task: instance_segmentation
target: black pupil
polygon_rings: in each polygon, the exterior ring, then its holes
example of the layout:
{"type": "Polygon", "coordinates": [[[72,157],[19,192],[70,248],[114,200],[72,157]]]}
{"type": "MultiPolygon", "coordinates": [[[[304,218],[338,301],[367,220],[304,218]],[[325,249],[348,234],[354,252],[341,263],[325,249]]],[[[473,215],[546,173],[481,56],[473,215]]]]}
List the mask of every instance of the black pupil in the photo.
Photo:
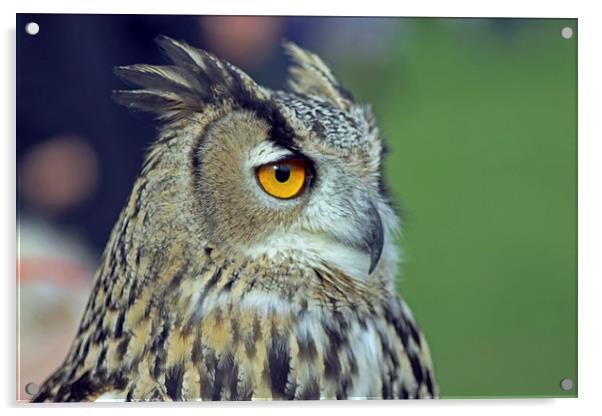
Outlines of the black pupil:
{"type": "Polygon", "coordinates": [[[290,177],[290,169],[288,165],[277,165],[279,166],[275,166],[275,177],[278,182],[285,183],[290,177]]]}

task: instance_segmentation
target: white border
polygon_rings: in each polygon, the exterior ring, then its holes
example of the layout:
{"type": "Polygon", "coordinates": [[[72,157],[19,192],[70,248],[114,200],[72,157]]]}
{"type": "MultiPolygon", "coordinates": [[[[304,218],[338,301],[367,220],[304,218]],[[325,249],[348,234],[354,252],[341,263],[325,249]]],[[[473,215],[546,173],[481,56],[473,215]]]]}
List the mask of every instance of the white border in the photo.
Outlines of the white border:
{"type": "MultiPolygon", "coordinates": [[[[0,126],[6,131],[1,143],[3,202],[0,228],[3,236],[0,250],[4,301],[3,312],[2,372],[0,390],[4,406],[14,407],[8,411],[36,411],[29,405],[17,405],[15,399],[15,189],[15,12],[76,13],[220,14],[351,15],[518,17],[579,17],[578,39],[579,46],[579,307],[579,399],[467,400],[450,400],[433,403],[416,402],[268,403],[206,403],[194,406],[137,405],[128,407],[128,412],[162,414],[168,409],[172,412],[190,411],[214,414],[235,413],[249,415],[279,414],[283,413],[305,415],[309,412],[342,412],[362,415],[373,409],[383,413],[399,414],[405,412],[414,414],[477,415],[505,415],[519,411],[566,416],[570,411],[588,415],[590,409],[601,408],[597,400],[602,377],[600,332],[602,272],[598,258],[602,253],[599,237],[602,233],[601,172],[602,156],[599,145],[602,140],[600,99],[602,92],[600,85],[602,70],[600,55],[600,14],[596,13],[594,1],[544,1],[509,0],[494,2],[457,0],[400,2],[373,0],[367,2],[308,0],[302,2],[253,0],[226,1],[176,0],[162,2],[110,0],[97,1],[39,0],[23,0],[10,4],[2,3],[3,40],[1,44],[2,90],[5,95],[0,102],[0,126]]],[[[58,405],[44,408],[44,413],[62,414],[68,412],[102,414],[119,410],[114,404],[91,407],[58,405]]]]}
{"type": "Polygon", "coordinates": [[[125,1],[87,1],[75,2],[68,0],[54,0],[50,2],[42,0],[19,1],[18,11],[22,13],[79,13],[158,14],[210,14],[295,15],[396,16],[438,16],[461,17],[473,16],[480,17],[551,17],[568,18],[577,17],[578,6],[575,1],[570,2],[553,0],[546,1],[544,8],[536,2],[509,0],[495,4],[481,4],[487,2],[469,1],[449,1],[391,2],[384,0],[376,0],[368,2],[308,0],[301,2],[296,2],[257,0],[249,2],[243,0],[235,1],[193,2],[185,0],[172,0],[168,2],[136,0],[125,1]]]}

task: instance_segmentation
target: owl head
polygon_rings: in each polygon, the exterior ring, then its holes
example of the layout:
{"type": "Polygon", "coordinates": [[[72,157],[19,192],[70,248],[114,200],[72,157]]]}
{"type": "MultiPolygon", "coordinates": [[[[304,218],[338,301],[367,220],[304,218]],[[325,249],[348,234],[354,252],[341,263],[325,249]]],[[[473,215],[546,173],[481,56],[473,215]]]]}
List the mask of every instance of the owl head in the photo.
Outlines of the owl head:
{"type": "Polygon", "coordinates": [[[155,113],[160,123],[160,135],[148,156],[141,175],[153,178],[144,189],[147,195],[158,195],[147,203],[152,206],[147,226],[156,228],[155,232],[168,238],[173,224],[181,224],[181,229],[194,230],[185,237],[233,257],[264,258],[274,262],[305,262],[314,266],[336,268],[358,279],[369,279],[375,275],[394,275],[396,252],[391,240],[398,222],[385,191],[382,172],[384,145],[370,109],[357,103],[318,56],[288,42],[283,44],[292,61],[287,91],[272,90],[259,85],[240,69],[208,52],[196,49],[183,42],[160,36],[157,44],[170,61],[169,65],[134,65],[115,68],[118,76],[140,89],[115,91],[115,100],[129,108],[155,113]],[[161,192],[150,192],[153,186],[161,192]]]}

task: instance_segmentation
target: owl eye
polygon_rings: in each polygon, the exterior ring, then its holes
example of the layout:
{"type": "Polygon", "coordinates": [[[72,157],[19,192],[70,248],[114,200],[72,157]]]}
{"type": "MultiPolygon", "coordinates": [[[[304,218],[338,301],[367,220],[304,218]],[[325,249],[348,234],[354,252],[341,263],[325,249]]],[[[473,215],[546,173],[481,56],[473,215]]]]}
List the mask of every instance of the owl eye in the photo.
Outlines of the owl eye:
{"type": "Polygon", "coordinates": [[[284,161],[266,164],[261,166],[257,169],[257,177],[261,185],[265,191],[272,196],[282,199],[289,199],[298,195],[302,190],[306,181],[307,171],[306,161],[300,159],[293,159],[284,161]]]}

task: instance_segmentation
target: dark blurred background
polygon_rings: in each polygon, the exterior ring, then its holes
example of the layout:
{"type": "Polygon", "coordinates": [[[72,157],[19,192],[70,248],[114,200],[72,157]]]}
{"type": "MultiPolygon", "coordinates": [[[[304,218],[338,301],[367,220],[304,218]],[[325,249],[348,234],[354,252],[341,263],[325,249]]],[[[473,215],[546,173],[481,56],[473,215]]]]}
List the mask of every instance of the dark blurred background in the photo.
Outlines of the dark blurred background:
{"type": "Polygon", "coordinates": [[[287,61],[279,46],[284,37],[320,54],[359,101],[371,102],[391,150],[386,171],[396,201],[405,208],[404,233],[399,242],[406,256],[397,285],[428,335],[444,397],[575,396],[577,372],[576,325],[576,156],[577,20],[548,19],[497,19],[163,16],[141,15],[43,15],[21,14],[17,16],[17,134],[20,308],[19,381],[21,388],[30,381],[40,383],[63,358],[77,326],[103,247],[127,197],[155,131],[152,117],[130,113],[111,101],[111,90],[125,87],[113,74],[113,66],[137,63],[164,63],[153,41],[161,33],[211,51],[244,69],[259,82],[275,89],[284,87],[287,61]],[[558,388],[563,377],[573,378],[575,387],[566,393],[558,388]],[[41,31],[33,37],[23,30],[28,22],[37,22],[41,31]],[[562,38],[561,28],[572,27],[573,38],[562,38]]]}

